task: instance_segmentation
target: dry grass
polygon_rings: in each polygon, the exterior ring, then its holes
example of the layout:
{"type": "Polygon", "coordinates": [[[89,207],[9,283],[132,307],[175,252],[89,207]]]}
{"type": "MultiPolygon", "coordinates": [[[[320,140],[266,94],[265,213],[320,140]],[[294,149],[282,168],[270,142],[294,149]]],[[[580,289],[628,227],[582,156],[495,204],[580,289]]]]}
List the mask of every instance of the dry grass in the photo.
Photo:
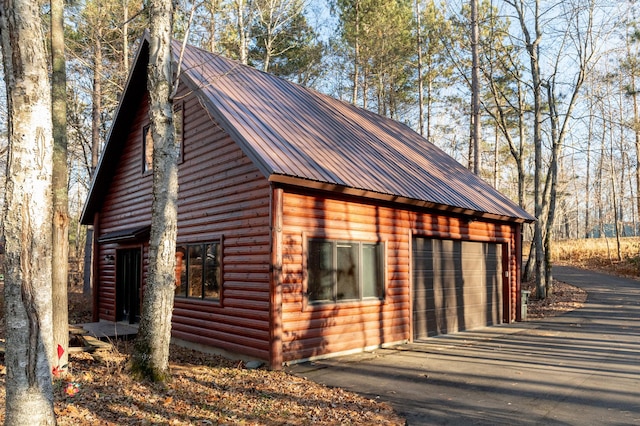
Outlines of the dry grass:
{"type": "Polygon", "coordinates": [[[608,238],[571,240],[555,241],[552,246],[552,260],[554,264],[572,266],[609,273],[620,276],[635,278],[640,278],[640,237],[621,238],[620,251],[620,261],[618,257],[617,243],[615,238],[608,238]]]}

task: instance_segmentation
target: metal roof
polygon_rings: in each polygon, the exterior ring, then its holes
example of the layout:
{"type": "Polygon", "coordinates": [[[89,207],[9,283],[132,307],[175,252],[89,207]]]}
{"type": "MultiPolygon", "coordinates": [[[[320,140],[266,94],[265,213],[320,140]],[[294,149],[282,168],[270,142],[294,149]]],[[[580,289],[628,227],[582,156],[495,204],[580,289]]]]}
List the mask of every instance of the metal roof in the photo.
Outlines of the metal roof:
{"type": "MultiPolygon", "coordinates": [[[[180,81],[189,87],[220,126],[231,135],[268,180],[306,187],[331,190],[373,198],[471,215],[520,222],[536,219],[406,125],[199,48],[186,45],[183,53],[181,44],[174,40],[173,51],[177,61],[182,54],[180,81]]],[[[115,144],[131,113],[126,107],[127,100],[143,89],[137,79],[145,72],[148,59],[148,38],[142,42],[95,177],[82,216],[82,223],[91,224],[93,212],[99,208],[101,191],[96,189],[107,183],[109,174],[119,150],[115,144]]]]}
{"type": "MultiPolygon", "coordinates": [[[[182,76],[194,92],[199,95],[223,128],[233,136],[268,179],[279,181],[295,178],[297,184],[315,187],[337,186],[384,198],[466,213],[528,221],[535,220],[532,216],[406,125],[234,61],[192,46],[186,46],[182,60],[182,76]]],[[[176,42],[173,50],[180,53],[180,45],[176,42]]]]}

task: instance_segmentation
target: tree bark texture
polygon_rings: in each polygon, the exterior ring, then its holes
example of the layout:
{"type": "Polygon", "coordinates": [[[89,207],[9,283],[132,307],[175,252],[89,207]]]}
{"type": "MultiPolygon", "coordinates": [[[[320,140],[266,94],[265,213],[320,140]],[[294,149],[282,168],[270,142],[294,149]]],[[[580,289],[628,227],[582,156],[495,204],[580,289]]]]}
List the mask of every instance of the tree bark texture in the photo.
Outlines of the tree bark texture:
{"type": "Polygon", "coordinates": [[[539,9],[539,1],[535,0],[534,5],[534,35],[529,32],[525,15],[525,7],[522,1],[513,2],[525,39],[526,47],[530,64],[534,102],[534,128],[533,132],[534,146],[534,214],[537,220],[534,225],[534,233],[532,245],[533,249],[529,256],[534,255],[537,298],[546,298],[546,291],[543,237],[543,233],[546,226],[543,215],[543,196],[542,149],[542,131],[543,121],[542,110],[543,106],[542,99],[542,81],[539,60],[539,47],[542,34],[540,26],[539,9]]]}
{"type": "Polygon", "coordinates": [[[151,6],[150,55],[148,73],[148,87],[150,95],[150,117],[153,140],[153,188],[152,217],[149,256],[149,271],[144,294],[141,320],[133,358],[133,371],[142,377],[155,381],[163,381],[169,378],[168,360],[171,331],[171,322],[175,285],[175,255],[177,228],[177,208],[178,182],[177,163],[180,148],[175,142],[171,95],[173,90],[170,41],[172,26],[172,7],[171,0],[152,0],[151,6]]]}
{"type": "Polygon", "coordinates": [[[51,200],[53,147],[50,91],[45,48],[38,3],[27,0],[5,0],[0,3],[0,36],[2,45],[9,118],[9,147],[6,183],[6,202],[3,214],[2,231],[5,242],[5,279],[4,306],[6,317],[6,410],[5,425],[44,425],[55,424],[51,375],[53,356],[51,292],[52,204],[51,200]]]}
{"type": "Polygon", "coordinates": [[[419,134],[424,137],[424,97],[423,78],[422,49],[421,17],[420,4],[419,0],[415,0],[416,32],[417,69],[418,96],[419,116],[419,134]]]}
{"type": "Polygon", "coordinates": [[[52,66],[52,114],[54,147],[52,184],[53,188],[53,204],[52,279],[53,315],[53,332],[54,346],[63,348],[64,352],[55,360],[61,370],[65,370],[68,363],[69,332],[68,323],[68,278],[69,234],[68,191],[67,146],[67,134],[66,76],[64,50],[63,0],[51,0],[51,44],[52,66]]]}
{"type": "Polygon", "coordinates": [[[471,107],[472,111],[471,120],[471,138],[469,163],[474,174],[480,175],[480,140],[481,136],[480,109],[479,65],[479,35],[478,12],[478,4],[477,0],[471,0],[471,27],[472,67],[472,85],[471,89],[472,93],[471,107]]]}

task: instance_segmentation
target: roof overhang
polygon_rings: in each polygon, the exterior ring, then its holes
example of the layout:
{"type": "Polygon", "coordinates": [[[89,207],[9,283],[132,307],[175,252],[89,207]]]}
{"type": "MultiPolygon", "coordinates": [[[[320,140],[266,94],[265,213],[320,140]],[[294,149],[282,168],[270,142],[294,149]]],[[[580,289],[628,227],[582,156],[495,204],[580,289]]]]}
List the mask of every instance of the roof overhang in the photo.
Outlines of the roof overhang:
{"type": "Polygon", "coordinates": [[[129,228],[125,229],[108,233],[103,235],[98,238],[98,243],[121,243],[134,242],[142,240],[147,238],[150,234],[150,225],[146,225],[141,227],[129,228]]]}
{"type": "Polygon", "coordinates": [[[446,205],[390,194],[386,194],[368,190],[353,188],[325,182],[314,181],[302,178],[276,174],[272,174],[269,178],[270,182],[310,189],[337,193],[356,197],[372,199],[378,201],[393,203],[445,212],[458,215],[491,220],[521,223],[532,223],[536,220],[533,216],[527,217],[519,217],[481,211],[446,205]]]}

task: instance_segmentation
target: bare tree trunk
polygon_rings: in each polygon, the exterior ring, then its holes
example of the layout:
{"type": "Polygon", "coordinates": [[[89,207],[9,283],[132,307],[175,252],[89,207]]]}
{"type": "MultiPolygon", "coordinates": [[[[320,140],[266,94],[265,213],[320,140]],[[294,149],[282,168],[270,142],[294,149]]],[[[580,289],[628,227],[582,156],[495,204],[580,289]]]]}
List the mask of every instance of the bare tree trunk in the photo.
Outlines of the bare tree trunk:
{"type": "MultiPolygon", "coordinates": [[[[605,153],[606,127],[603,127],[600,143],[600,154],[597,169],[596,193],[598,208],[598,217],[600,233],[600,237],[606,238],[606,231],[604,227],[604,219],[603,196],[604,192],[603,187],[603,171],[605,163],[605,153]]],[[[608,247],[608,240],[607,245],[608,247]]]]}
{"type": "Polygon", "coordinates": [[[151,0],[151,9],[150,55],[148,73],[148,88],[150,96],[150,116],[153,139],[153,194],[148,276],[146,284],[139,330],[132,359],[132,371],[141,377],[155,381],[166,381],[169,377],[169,368],[168,363],[171,332],[171,323],[175,286],[175,257],[177,225],[178,173],[179,147],[174,136],[174,127],[171,94],[175,90],[172,86],[173,78],[171,49],[172,19],[172,0],[151,0]]]}
{"type": "Polygon", "coordinates": [[[128,35],[129,30],[128,27],[129,25],[128,0],[123,0],[123,70],[125,77],[129,71],[129,39],[128,35]]]}
{"type": "MultiPolygon", "coordinates": [[[[360,0],[356,0],[354,5],[355,11],[355,30],[354,53],[354,68],[353,81],[352,104],[356,106],[358,94],[359,77],[360,59],[360,48],[359,44],[360,34],[360,0]]],[[[367,109],[366,108],[366,90],[363,90],[364,94],[363,95],[363,108],[367,109]]],[[[366,81],[366,78],[363,80],[366,81]]]]}
{"type": "Polygon", "coordinates": [[[426,139],[432,142],[431,135],[432,101],[433,84],[430,80],[427,85],[427,100],[426,131],[426,139]]]}
{"type": "Polygon", "coordinates": [[[11,2],[0,2],[0,30],[7,92],[9,127],[9,150],[6,180],[5,205],[2,223],[2,237],[5,241],[5,274],[4,311],[7,316],[5,358],[6,370],[6,425],[55,425],[50,361],[54,358],[53,344],[51,292],[52,266],[51,244],[53,138],[52,134],[50,90],[45,47],[38,3],[27,0],[15,0],[11,2]]]}
{"type": "MultiPolygon", "coordinates": [[[[636,236],[638,235],[637,230],[637,220],[635,208],[635,205],[632,205],[631,211],[632,217],[632,223],[633,229],[630,236],[636,236]]],[[[636,197],[636,193],[634,191],[633,184],[632,179],[633,181],[633,178],[630,174],[629,178],[630,196],[633,201],[636,197]]]]}
{"type": "Polygon", "coordinates": [[[612,197],[614,212],[614,228],[616,240],[617,256],[618,262],[622,261],[621,245],[620,236],[620,223],[617,212],[618,205],[617,192],[615,180],[615,168],[613,160],[613,152],[611,152],[610,159],[610,163],[611,169],[610,176],[612,193],[612,197]]]}
{"type": "Polygon", "coordinates": [[[97,167],[99,161],[100,147],[101,142],[100,135],[102,102],[102,91],[101,87],[102,69],[102,28],[96,28],[94,44],[94,57],[93,80],[92,103],[92,174],[97,167]]]}
{"type": "Polygon", "coordinates": [[[416,45],[418,57],[417,66],[418,92],[419,114],[419,132],[421,136],[424,136],[424,95],[423,83],[422,44],[421,20],[420,13],[421,15],[420,5],[420,0],[415,0],[416,30],[416,45]]]}
{"type": "Polygon", "coordinates": [[[613,206],[614,229],[616,241],[617,255],[617,260],[622,261],[621,251],[619,215],[618,212],[618,189],[616,186],[616,168],[614,162],[614,125],[612,108],[609,108],[609,118],[610,124],[609,128],[610,132],[610,141],[609,154],[610,174],[611,190],[613,206]]]}
{"type": "Polygon", "coordinates": [[[214,0],[207,3],[207,9],[210,15],[209,24],[209,34],[210,32],[209,48],[211,52],[216,52],[217,50],[216,30],[217,26],[216,15],[219,5],[219,0],[214,0]]]}
{"type": "Polygon", "coordinates": [[[248,42],[249,36],[248,32],[247,27],[251,23],[245,22],[245,0],[236,0],[237,16],[237,26],[239,38],[239,56],[240,62],[244,64],[248,64],[248,51],[249,47],[248,42]]]}
{"type": "Polygon", "coordinates": [[[479,36],[478,13],[478,5],[477,0],[471,0],[471,39],[472,61],[472,81],[471,86],[472,96],[471,109],[472,107],[471,122],[472,127],[471,132],[471,143],[469,163],[474,174],[480,175],[480,142],[481,134],[480,111],[480,107],[479,66],[479,36]]]}
{"type": "Polygon", "coordinates": [[[495,135],[494,152],[493,175],[493,187],[497,189],[498,187],[498,180],[499,182],[498,176],[499,170],[498,172],[499,156],[499,129],[496,123],[495,130],[495,135]]]}
{"type": "Polygon", "coordinates": [[[633,118],[635,142],[636,165],[635,170],[636,194],[636,211],[640,213],[640,113],[638,109],[638,94],[635,85],[635,76],[631,75],[630,79],[631,85],[630,90],[633,102],[633,118]]]}
{"type": "Polygon", "coordinates": [[[68,323],[68,282],[69,260],[69,225],[68,200],[67,138],[66,73],[64,51],[63,0],[51,0],[51,44],[52,66],[52,115],[54,146],[52,183],[53,191],[52,289],[53,305],[53,337],[55,347],[59,346],[63,349],[63,353],[58,352],[58,366],[61,370],[65,370],[68,363],[69,332],[68,323]]]}
{"type": "Polygon", "coordinates": [[[513,5],[518,15],[518,19],[523,32],[530,64],[530,71],[532,80],[534,103],[534,129],[533,133],[534,147],[534,214],[537,219],[534,226],[533,246],[535,251],[535,271],[537,298],[546,298],[545,266],[544,262],[543,231],[547,225],[543,217],[542,162],[542,126],[543,122],[542,111],[542,83],[539,59],[539,46],[542,34],[540,27],[539,14],[539,0],[534,1],[534,32],[533,36],[528,30],[524,4],[520,1],[514,1],[513,5]]]}
{"type": "Polygon", "coordinates": [[[518,103],[519,107],[518,112],[518,120],[519,142],[516,159],[518,174],[518,201],[520,207],[525,208],[525,182],[526,178],[524,161],[525,155],[526,126],[525,123],[525,113],[526,103],[524,93],[523,95],[522,83],[519,78],[517,83],[518,91],[518,103]]]}
{"type": "MultiPolygon", "coordinates": [[[[91,175],[96,170],[99,160],[101,140],[100,135],[102,100],[101,78],[102,74],[102,31],[100,27],[96,27],[94,37],[94,56],[93,79],[92,104],[92,120],[91,159],[91,175]]],[[[92,266],[93,227],[89,226],[86,235],[85,247],[84,278],[83,293],[87,295],[91,294],[93,285],[92,266]]],[[[97,312],[93,313],[94,320],[97,320],[97,312]]]]}
{"type": "Polygon", "coordinates": [[[591,236],[590,206],[591,194],[591,183],[590,181],[591,177],[590,173],[591,163],[591,136],[593,133],[593,115],[590,115],[589,122],[589,128],[587,140],[586,159],[586,171],[585,194],[586,198],[585,203],[585,227],[584,238],[590,238],[591,236]]]}

